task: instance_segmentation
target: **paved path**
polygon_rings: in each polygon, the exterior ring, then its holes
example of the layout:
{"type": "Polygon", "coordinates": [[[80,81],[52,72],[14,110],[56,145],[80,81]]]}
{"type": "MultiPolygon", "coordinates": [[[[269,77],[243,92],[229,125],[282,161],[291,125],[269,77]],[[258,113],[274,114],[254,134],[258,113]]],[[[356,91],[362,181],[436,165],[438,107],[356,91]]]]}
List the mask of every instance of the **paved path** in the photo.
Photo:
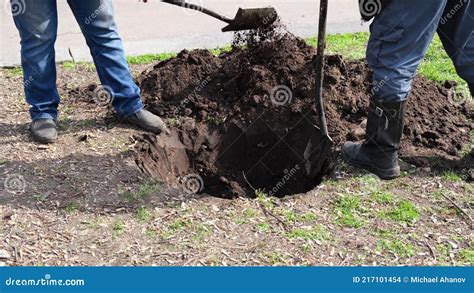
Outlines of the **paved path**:
{"type": "MultiPolygon", "coordinates": [[[[114,0],[117,22],[128,55],[140,55],[148,53],[158,53],[179,51],[184,48],[211,48],[226,45],[230,40],[233,34],[219,32],[224,23],[196,12],[173,6],[153,0],[148,3],[142,3],[137,0],[114,0]]],[[[192,0],[196,3],[203,3],[207,6],[230,16],[234,15],[238,7],[251,7],[274,6],[281,16],[283,21],[293,33],[303,37],[314,36],[317,31],[319,0],[284,0],[274,1],[234,0],[192,0]]],[[[83,61],[90,60],[90,55],[79,29],[67,5],[65,0],[58,0],[59,19],[60,23],[56,47],[57,53],[57,61],[71,60],[68,50],[70,49],[75,59],[83,61]]],[[[367,30],[367,25],[362,26],[357,9],[357,0],[330,0],[328,31],[332,33],[363,31],[367,30]]],[[[9,66],[19,64],[19,38],[6,4],[1,9],[0,42],[0,66],[9,66]]],[[[2,0],[3,4],[8,0],[2,0]]]]}

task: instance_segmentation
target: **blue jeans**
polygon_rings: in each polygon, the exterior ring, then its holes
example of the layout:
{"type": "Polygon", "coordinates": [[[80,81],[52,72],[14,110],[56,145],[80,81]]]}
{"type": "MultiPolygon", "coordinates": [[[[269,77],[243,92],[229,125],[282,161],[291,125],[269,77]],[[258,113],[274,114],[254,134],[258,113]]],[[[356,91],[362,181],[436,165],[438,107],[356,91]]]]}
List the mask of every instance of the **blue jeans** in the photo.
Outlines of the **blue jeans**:
{"type": "MultiPolygon", "coordinates": [[[[54,47],[57,35],[58,17],[56,0],[24,0],[25,5],[23,13],[14,13],[14,20],[21,36],[21,52],[26,100],[31,105],[30,113],[33,120],[42,119],[57,119],[57,109],[60,99],[56,85],[56,75],[55,52],[54,47]]],[[[121,40],[118,34],[113,14],[112,0],[68,0],[69,5],[80,27],[90,49],[101,83],[113,91],[113,106],[120,115],[127,116],[132,114],[143,108],[139,89],[134,82],[127,64],[121,40]]]]}
{"type": "Polygon", "coordinates": [[[412,81],[419,65],[423,58],[437,30],[446,51],[452,60],[459,75],[470,84],[474,83],[474,3],[470,0],[393,0],[384,8],[371,25],[371,35],[367,50],[367,59],[369,66],[373,71],[373,94],[377,100],[390,102],[403,100],[407,98],[411,90],[412,81]]]}

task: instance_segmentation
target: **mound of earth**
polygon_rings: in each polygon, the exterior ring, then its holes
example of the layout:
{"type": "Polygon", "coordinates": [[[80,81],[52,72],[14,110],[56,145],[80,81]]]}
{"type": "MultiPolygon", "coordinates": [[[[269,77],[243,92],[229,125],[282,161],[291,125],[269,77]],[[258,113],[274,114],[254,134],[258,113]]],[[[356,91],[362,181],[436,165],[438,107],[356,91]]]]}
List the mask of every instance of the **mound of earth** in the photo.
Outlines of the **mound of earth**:
{"type": "MultiPolygon", "coordinates": [[[[315,49],[299,38],[287,34],[275,39],[261,42],[246,48],[235,48],[216,57],[207,50],[182,51],[174,58],[157,64],[141,76],[138,81],[145,102],[148,109],[172,122],[172,134],[168,136],[139,136],[134,159],[143,171],[172,185],[191,186],[188,190],[192,192],[204,190],[208,194],[229,197],[244,194],[251,194],[252,189],[260,189],[275,195],[293,194],[311,190],[331,169],[330,163],[316,179],[309,179],[304,174],[303,154],[309,135],[314,129],[317,119],[314,107],[315,87],[315,49]]],[[[408,105],[401,155],[416,163],[424,163],[427,158],[436,157],[455,159],[463,148],[470,143],[470,133],[473,129],[471,105],[455,103],[450,97],[450,89],[436,84],[422,77],[417,77],[414,82],[413,89],[408,105]]],[[[347,140],[363,140],[371,83],[371,73],[364,61],[350,61],[336,55],[326,57],[324,95],[329,131],[335,143],[335,151],[347,140]]],[[[334,151],[329,161],[335,162],[337,155],[334,151]]],[[[465,162],[472,168],[472,157],[465,162]]]]}

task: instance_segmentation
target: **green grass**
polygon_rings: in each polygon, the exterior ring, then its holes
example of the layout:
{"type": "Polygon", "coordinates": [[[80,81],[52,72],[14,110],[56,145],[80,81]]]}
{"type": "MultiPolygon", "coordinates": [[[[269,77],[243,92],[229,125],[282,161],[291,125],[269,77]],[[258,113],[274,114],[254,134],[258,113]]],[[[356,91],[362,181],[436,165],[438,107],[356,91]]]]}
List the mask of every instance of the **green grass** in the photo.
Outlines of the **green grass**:
{"type": "Polygon", "coordinates": [[[130,64],[135,65],[148,64],[160,61],[163,61],[172,58],[176,56],[176,53],[163,53],[159,54],[147,54],[139,56],[128,56],[126,61],[130,64]]]}
{"type": "Polygon", "coordinates": [[[71,213],[79,209],[79,205],[75,202],[70,202],[64,209],[65,212],[67,213],[71,213]]]}
{"type": "Polygon", "coordinates": [[[331,236],[324,226],[320,225],[315,225],[311,227],[297,228],[295,228],[290,231],[286,233],[286,237],[290,238],[297,238],[305,240],[310,240],[314,241],[316,240],[320,241],[325,240],[330,240],[331,236]]]}
{"type": "Polygon", "coordinates": [[[394,199],[393,195],[387,192],[381,191],[376,191],[371,194],[371,199],[376,202],[380,204],[386,204],[391,203],[395,200],[394,199]]]}
{"type": "MultiPolygon", "coordinates": [[[[358,59],[365,58],[365,53],[367,44],[369,37],[369,33],[355,33],[353,34],[339,34],[329,35],[327,38],[327,54],[338,54],[342,55],[347,58],[354,59],[358,59]]],[[[307,40],[308,44],[315,46],[318,44],[316,38],[311,38],[307,40]]]]}
{"type": "Polygon", "coordinates": [[[462,180],[461,176],[453,171],[447,171],[442,174],[443,181],[444,180],[450,182],[458,182],[462,181],[462,180]]]}
{"type": "Polygon", "coordinates": [[[383,218],[391,219],[395,221],[404,222],[408,224],[413,224],[421,216],[416,206],[411,202],[407,200],[402,200],[393,208],[388,210],[381,213],[383,218]]]}
{"type": "Polygon", "coordinates": [[[145,222],[149,222],[152,218],[152,214],[148,209],[144,207],[139,207],[141,208],[138,208],[135,215],[138,220],[145,222]]]}
{"type": "Polygon", "coordinates": [[[121,221],[117,221],[119,222],[116,222],[113,228],[113,230],[115,234],[115,235],[119,235],[122,234],[125,228],[125,224],[121,221]]]}
{"type": "Polygon", "coordinates": [[[225,119],[221,117],[211,116],[207,116],[206,118],[206,122],[210,125],[219,126],[224,124],[225,123],[225,119]]]}
{"type": "Polygon", "coordinates": [[[317,217],[314,213],[307,212],[309,213],[302,214],[299,214],[293,211],[285,211],[284,214],[285,220],[290,223],[295,223],[302,222],[304,223],[316,221],[317,217]]]}
{"type": "Polygon", "coordinates": [[[462,250],[461,249],[460,255],[462,260],[471,265],[472,267],[474,264],[474,249],[471,249],[467,248],[462,250]]]}
{"type": "Polygon", "coordinates": [[[79,62],[67,61],[63,61],[65,62],[61,62],[60,64],[63,68],[71,70],[78,68],[76,67],[81,67],[85,68],[89,70],[95,70],[95,64],[91,62],[79,62]]]}
{"type": "Polygon", "coordinates": [[[441,83],[447,80],[455,80],[460,84],[465,86],[467,83],[458,76],[450,58],[448,56],[444,50],[443,46],[438,36],[436,35],[419,69],[419,73],[424,76],[430,79],[441,83]]]}
{"type": "Polygon", "coordinates": [[[128,191],[121,194],[125,199],[131,202],[141,201],[144,200],[148,199],[151,195],[162,190],[162,186],[158,183],[149,182],[145,182],[137,188],[139,189],[135,191],[128,191]]]}
{"type": "Polygon", "coordinates": [[[415,251],[415,249],[413,245],[404,241],[397,239],[384,239],[379,241],[378,246],[378,250],[383,251],[389,251],[399,256],[400,257],[408,258],[413,256],[415,251]]]}
{"type": "Polygon", "coordinates": [[[6,76],[9,77],[19,77],[23,76],[23,72],[22,67],[15,67],[13,68],[9,68],[4,70],[6,76]]]}
{"type": "Polygon", "coordinates": [[[213,230],[212,226],[209,225],[204,223],[193,223],[192,227],[192,231],[191,231],[193,235],[192,238],[195,242],[199,242],[204,240],[212,235],[213,230]]]}
{"type": "Polygon", "coordinates": [[[365,225],[365,221],[363,216],[367,211],[362,205],[359,197],[350,195],[343,195],[339,197],[336,203],[335,212],[336,214],[335,223],[343,226],[355,228],[360,228],[365,225]]]}
{"type": "Polygon", "coordinates": [[[221,54],[226,52],[230,52],[232,49],[232,47],[230,46],[226,46],[222,47],[208,50],[214,55],[217,56],[221,54]]]}
{"type": "MultiPolygon", "coordinates": [[[[436,35],[433,40],[424,59],[421,64],[418,70],[419,74],[439,83],[443,83],[447,80],[453,80],[463,87],[466,87],[466,82],[458,76],[450,58],[446,53],[441,42],[440,38],[436,35]]],[[[327,48],[328,54],[339,54],[351,59],[358,59],[365,58],[365,52],[369,37],[369,33],[356,33],[354,34],[341,34],[329,35],[327,39],[327,48]]],[[[311,38],[307,40],[309,44],[314,45],[317,43],[315,38],[311,38]]]]}

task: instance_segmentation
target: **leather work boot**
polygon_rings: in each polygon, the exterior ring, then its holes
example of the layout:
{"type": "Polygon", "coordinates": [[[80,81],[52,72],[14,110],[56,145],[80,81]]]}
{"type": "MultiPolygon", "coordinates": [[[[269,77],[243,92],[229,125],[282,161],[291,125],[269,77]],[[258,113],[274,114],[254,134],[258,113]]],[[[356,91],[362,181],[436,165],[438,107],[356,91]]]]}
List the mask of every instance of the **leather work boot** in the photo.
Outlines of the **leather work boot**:
{"type": "Polygon", "coordinates": [[[57,133],[56,122],[52,119],[39,119],[33,121],[30,126],[30,130],[33,138],[38,142],[44,144],[54,143],[57,139],[57,133]]]}
{"type": "Polygon", "coordinates": [[[345,162],[355,167],[365,169],[386,180],[393,179],[400,176],[400,169],[398,161],[398,151],[400,147],[400,141],[403,133],[406,104],[406,100],[399,102],[371,102],[369,109],[366,132],[366,138],[364,143],[346,142],[342,148],[342,155],[345,162]]]}
{"type": "Polygon", "coordinates": [[[154,133],[159,134],[164,131],[167,135],[170,133],[165,123],[161,118],[146,110],[143,109],[125,118],[127,121],[147,131],[153,132],[154,133]]]}

